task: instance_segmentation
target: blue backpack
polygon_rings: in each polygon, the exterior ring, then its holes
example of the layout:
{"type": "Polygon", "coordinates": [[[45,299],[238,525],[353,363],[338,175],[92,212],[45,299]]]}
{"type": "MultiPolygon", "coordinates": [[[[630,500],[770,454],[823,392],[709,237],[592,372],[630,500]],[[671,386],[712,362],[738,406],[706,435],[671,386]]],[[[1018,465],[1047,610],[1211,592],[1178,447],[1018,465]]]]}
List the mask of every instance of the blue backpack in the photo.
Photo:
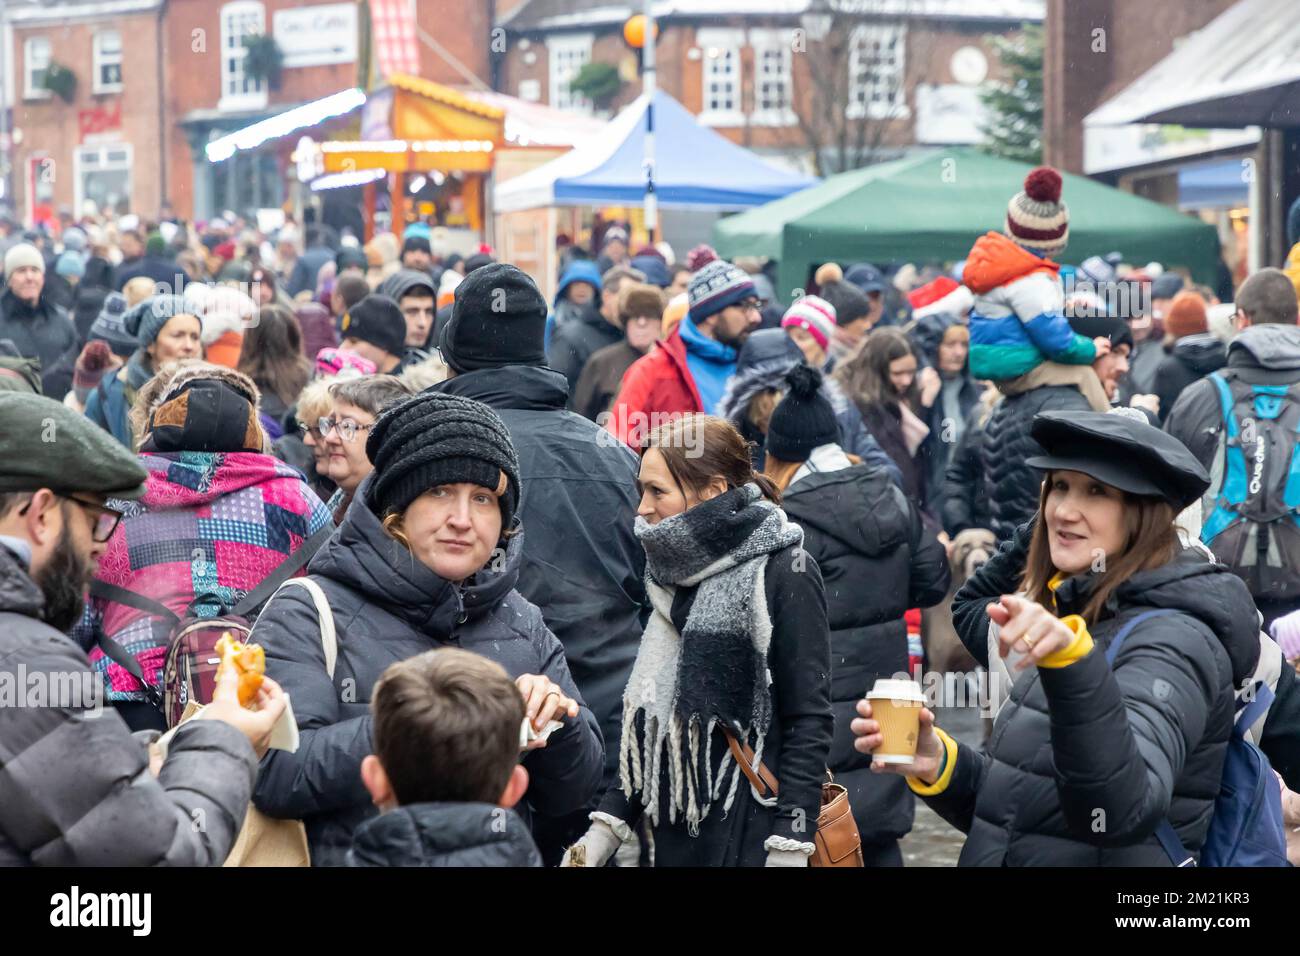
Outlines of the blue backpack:
{"type": "MultiPolygon", "coordinates": [[[[1245,734],[1267,712],[1274,698],[1273,692],[1266,683],[1259,683],[1252,694],[1243,691],[1238,697],[1234,730],[1229,739],[1218,797],[1201,852],[1200,865],[1210,867],[1288,867],[1280,790],[1267,757],[1245,734]]],[[[1197,866],[1196,860],[1183,846],[1172,824],[1165,818],[1154,832],[1174,867],[1197,866]]],[[[1106,651],[1107,662],[1112,664],[1125,640],[1137,625],[1147,619],[1176,612],[1171,609],[1158,609],[1138,614],[1120,629],[1106,651]]]]}
{"type": "Polygon", "coordinates": [[[1218,370],[1207,377],[1217,390],[1224,427],[1222,440],[1223,453],[1212,466],[1212,482],[1203,501],[1204,520],[1200,537],[1218,559],[1244,580],[1255,599],[1288,600],[1300,598],[1300,454],[1296,454],[1300,431],[1300,386],[1253,385],[1240,381],[1232,370],[1218,370]]]}

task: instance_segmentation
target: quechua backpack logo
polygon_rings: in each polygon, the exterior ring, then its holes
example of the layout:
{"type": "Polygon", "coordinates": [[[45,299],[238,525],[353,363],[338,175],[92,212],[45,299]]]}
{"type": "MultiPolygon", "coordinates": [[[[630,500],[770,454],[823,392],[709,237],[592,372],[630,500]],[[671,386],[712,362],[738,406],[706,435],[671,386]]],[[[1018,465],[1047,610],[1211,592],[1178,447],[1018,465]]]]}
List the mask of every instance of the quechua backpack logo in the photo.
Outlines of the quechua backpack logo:
{"type": "Polygon", "coordinates": [[[1224,425],[1220,443],[1222,450],[1211,470],[1211,485],[1203,502],[1202,542],[1211,548],[1216,558],[1242,578],[1256,599],[1285,600],[1300,598],[1300,462],[1296,454],[1300,425],[1300,385],[1251,385],[1222,370],[1207,376],[1217,390],[1224,425]]]}

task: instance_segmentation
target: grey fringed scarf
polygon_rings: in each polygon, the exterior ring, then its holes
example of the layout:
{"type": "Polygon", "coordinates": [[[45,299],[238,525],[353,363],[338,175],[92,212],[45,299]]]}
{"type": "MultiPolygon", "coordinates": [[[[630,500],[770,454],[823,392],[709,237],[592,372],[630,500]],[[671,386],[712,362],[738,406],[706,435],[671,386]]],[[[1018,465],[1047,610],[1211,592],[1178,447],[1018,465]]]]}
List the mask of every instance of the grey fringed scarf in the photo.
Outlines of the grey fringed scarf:
{"type": "Polygon", "coordinates": [[[723,813],[731,808],[742,772],[725,753],[715,776],[711,768],[711,737],[716,724],[731,728],[740,739],[750,741],[760,760],[772,712],[768,652],[772,630],[764,587],[766,562],[773,553],[803,542],[802,528],[788,522],[784,512],[762,498],[757,484],[747,484],[652,526],[638,516],[635,530],[646,552],[646,583],[654,612],[645,630],[623,700],[623,723],[619,765],[621,787],[630,798],[639,792],[652,825],[659,825],[662,804],[666,802],[671,823],[683,816],[693,836],[731,775],[723,813]],[[676,588],[692,586],[697,590],[681,634],[670,620],[676,588]]]}

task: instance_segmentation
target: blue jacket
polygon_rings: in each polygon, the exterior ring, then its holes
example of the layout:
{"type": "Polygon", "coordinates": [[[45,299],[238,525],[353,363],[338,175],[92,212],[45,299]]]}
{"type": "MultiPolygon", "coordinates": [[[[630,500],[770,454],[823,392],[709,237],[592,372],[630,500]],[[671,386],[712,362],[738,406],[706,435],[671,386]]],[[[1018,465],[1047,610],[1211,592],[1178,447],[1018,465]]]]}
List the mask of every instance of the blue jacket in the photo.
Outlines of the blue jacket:
{"type": "Polygon", "coordinates": [[[138,390],[154,374],[144,365],[143,352],[137,350],[123,367],[118,369],[110,376],[105,376],[97,387],[90,392],[85,407],[85,416],[110,433],[122,444],[129,449],[133,449],[133,437],[128,416],[138,390]]]}
{"type": "Polygon", "coordinates": [[[680,321],[681,338],[686,350],[687,365],[698,390],[705,409],[715,409],[722,398],[728,379],[735,373],[737,361],[737,350],[703,335],[688,314],[680,321]]]}
{"type": "Polygon", "coordinates": [[[567,267],[560,280],[551,312],[547,319],[544,336],[544,346],[548,351],[557,322],[562,322],[569,317],[559,315],[562,304],[566,302],[566,293],[569,286],[576,282],[587,282],[595,288],[596,298],[588,308],[598,309],[602,283],[601,274],[595,263],[589,260],[575,260],[567,267]]]}

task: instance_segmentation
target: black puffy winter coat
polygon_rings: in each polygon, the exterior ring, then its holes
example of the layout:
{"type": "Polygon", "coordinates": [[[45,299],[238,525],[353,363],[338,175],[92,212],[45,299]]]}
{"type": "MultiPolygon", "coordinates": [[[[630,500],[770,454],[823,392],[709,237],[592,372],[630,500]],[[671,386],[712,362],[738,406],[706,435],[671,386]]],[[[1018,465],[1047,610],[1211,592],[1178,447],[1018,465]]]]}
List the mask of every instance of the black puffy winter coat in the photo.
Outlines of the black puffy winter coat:
{"type": "Polygon", "coordinates": [[[883,470],[860,465],[835,471],[812,474],[792,484],[782,499],[788,518],[804,527],[804,546],[820,566],[825,588],[831,645],[831,693],[835,724],[829,764],[837,782],[847,788],[863,843],[879,843],[900,838],[912,828],[913,798],[902,777],[871,773],[871,757],[854,751],[850,722],[856,717],[855,704],[877,680],[908,671],[907,634],[903,616],[908,608],[933,606],[945,597],[951,576],[945,552],[931,531],[923,529],[919,512],[883,470]]]}
{"type": "Polygon", "coordinates": [[[623,443],[580,415],[565,410],[567,391],[563,377],[551,369],[511,366],[461,374],[432,389],[479,400],[492,407],[506,424],[520,460],[521,498],[518,513],[526,531],[517,590],[541,610],[547,625],[563,645],[570,670],[602,727],[607,752],[607,782],[613,779],[621,727],[622,697],[640,641],[645,597],[644,552],[633,531],[637,502],[638,459],[623,443]]]}
{"type": "MultiPolygon", "coordinates": [[[[1096,645],[1088,655],[1063,668],[1030,668],[1018,677],[996,720],[984,753],[960,745],[952,778],[943,793],[925,798],[930,806],[968,836],[959,865],[1166,866],[1171,864],[1153,833],[1160,822],[1169,819],[1187,850],[1199,854],[1218,793],[1227,743],[1233,724],[1235,686],[1250,673],[1259,654],[1257,620],[1251,598],[1239,579],[1198,552],[1186,549],[1164,566],[1134,574],[1117,588],[1091,632],[1096,645]],[[1106,663],[1106,648],[1122,626],[1144,610],[1168,608],[1178,613],[1148,619],[1134,627],[1112,667],[1106,663]]],[[[954,602],[954,621],[968,650],[987,642],[988,624],[983,608],[1008,590],[1023,568],[1030,531],[1025,527],[960,590],[954,602]]],[[[1055,592],[1056,614],[1078,614],[1087,602],[1095,578],[1088,574],[1067,578],[1055,592]]]]}
{"type": "Polygon", "coordinates": [[[350,867],[541,867],[541,858],[525,824],[513,811],[482,803],[421,803],[397,808],[366,821],[357,829],[352,850],[347,861],[350,867]]]}
{"type": "Polygon", "coordinates": [[[974,407],[967,419],[964,431],[952,454],[944,474],[942,503],[940,517],[943,529],[952,538],[968,528],[989,528],[991,523],[989,501],[984,486],[985,480],[983,450],[985,430],[991,412],[982,402],[974,407]]]}
{"type": "Polygon", "coordinates": [[[1051,410],[1070,410],[1089,411],[1090,407],[1080,391],[1072,386],[1045,386],[1017,395],[1005,397],[994,410],[985,427],[979,453],[983,463],[984,485],[989,504],[989,527],[1000,541],[1009,539],[1019,525],[1029,520],[1037,511],[1042,480],[1041,473],[1026,464],[1027,459],[1043,452],[1031,435],[1031,423],[1038,413],[1051,410]]]}
{"type": "MultiPolygon", "coordinates": [[[[252,635],[266,650],[266,671],[289,693],[301,732],[301,745],[294,754],[274,749],[264,758],[253,801],[269,816],[305,820],[313,865],[342,865],[358,825],[377,813],[359,775],[361,760],[373,751],[369,703],[374,685],[389,665],[439,647],[460,647],[496,661],[514,678],[524,674],[544,674],[581,703],[582,697],[569,672],[562,646],[547,628],[540,611],[515,590],[522,558],[523,534],[510,538],[501,569],[486,568],[460,586],[442,579],[386,534],[363,500],[367,478],[339,528],[310,563],[307,570],[328,597],[338,636],[338,655],[333,680],[326,671],[317,611],[306,589],[290,587],[276,595],[261,612],[252,635]]],[[[521,814],[527,819],[529,809],[558,816],[583,807],[598,791],[603,763],[602,739],[594,717],[584,703],[578,716],[552,735],[546,747],[530,752],[524,760],[531,782],[521,814]]]]}

